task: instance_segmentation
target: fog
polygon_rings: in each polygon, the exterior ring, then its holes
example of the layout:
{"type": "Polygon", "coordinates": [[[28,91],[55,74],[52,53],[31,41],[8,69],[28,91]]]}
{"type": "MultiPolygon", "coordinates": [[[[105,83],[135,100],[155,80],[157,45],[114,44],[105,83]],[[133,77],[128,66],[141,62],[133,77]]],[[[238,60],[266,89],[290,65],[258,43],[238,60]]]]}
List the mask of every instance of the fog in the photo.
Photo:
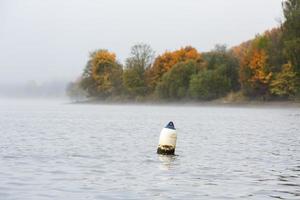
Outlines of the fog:
{"type": "Polygon", "coordinates": [[[166,50],[173,50],[186,45],[192,45],[200,51],[207,51],[213,48],[215,44],[225,44],[233,46],[252,38],[257,34],[278,25],[282,17],[281,0],[253,0],[249,1],[233,0],[121,0],[104,1],[100,0],[68,0],[64,1],[54,0],[0,0],[0,79],[1,89],[12,85],[18,87],[32,81],[40,85],[52,82],[64,83],[73,80],[81,74],[87,60],[89,52],[101,48],[105,48],[116,53],[121,63],[128,55],[131,46],[139,42],[149,43],[158,55],[166,50]]]}

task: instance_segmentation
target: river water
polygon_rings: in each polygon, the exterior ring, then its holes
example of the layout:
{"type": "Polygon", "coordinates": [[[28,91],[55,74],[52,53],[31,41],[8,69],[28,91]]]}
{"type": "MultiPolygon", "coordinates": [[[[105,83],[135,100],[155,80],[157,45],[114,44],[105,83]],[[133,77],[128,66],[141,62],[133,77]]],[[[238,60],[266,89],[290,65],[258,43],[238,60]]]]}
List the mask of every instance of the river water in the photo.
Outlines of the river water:
{"type": "Polygon", "coordinates": [[[263,199],[300,199],[300,107],[276,107],[190,106],[118,105],[102,105],[70,104],[58,101],[28,101],[1,100],[0,105],[0,200],[11,200],[98,199],[263,199]],[[173,121],[178,132],[176,156],[158,156],[156,150],[160,131],[171,119],[173,121]]]}

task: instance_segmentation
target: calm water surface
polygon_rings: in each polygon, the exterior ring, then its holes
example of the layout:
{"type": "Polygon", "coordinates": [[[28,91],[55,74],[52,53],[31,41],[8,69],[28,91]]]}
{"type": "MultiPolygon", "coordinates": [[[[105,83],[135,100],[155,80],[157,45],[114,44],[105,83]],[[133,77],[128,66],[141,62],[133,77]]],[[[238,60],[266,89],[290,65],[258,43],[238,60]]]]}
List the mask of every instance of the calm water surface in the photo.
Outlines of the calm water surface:
{"type": "Polygon", "coordinates": [[[300,200],[300,108],[248,107],[160,106],[106,105],[83,105],[65,104],[61,102],[29,101],[14,101],[0,100],[0,200],[20,199],[24,200],[91,199],[296,199],[300,200]],[[178,131],[177,156],[157,156],[156,151],[160,130],[169,120],[173,120],[178,131]]]}

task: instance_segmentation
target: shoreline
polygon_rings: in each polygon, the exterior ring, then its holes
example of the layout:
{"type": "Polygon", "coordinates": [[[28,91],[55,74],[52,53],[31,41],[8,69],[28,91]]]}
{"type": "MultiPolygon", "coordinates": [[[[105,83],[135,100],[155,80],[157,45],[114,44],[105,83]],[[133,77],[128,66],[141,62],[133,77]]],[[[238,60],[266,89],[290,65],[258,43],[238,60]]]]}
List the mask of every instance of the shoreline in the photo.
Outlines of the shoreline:
{"type": "Polygon", "coordinates": [[[69,104],[92,105],[130,105],[153,106],[202,106],[225,107],[278,107],[287,108],[289,107],[300,108],[300,102],[298,101],[260,101],[256,100],[240,101],[226,101],[221,99],[210,101],[155,101],[136,101],[132,100],[132,101],[128,100],[124,101],[110,100],[104,100],[86,99],[88,100],[68,102],[70,103],[69,104]]]}

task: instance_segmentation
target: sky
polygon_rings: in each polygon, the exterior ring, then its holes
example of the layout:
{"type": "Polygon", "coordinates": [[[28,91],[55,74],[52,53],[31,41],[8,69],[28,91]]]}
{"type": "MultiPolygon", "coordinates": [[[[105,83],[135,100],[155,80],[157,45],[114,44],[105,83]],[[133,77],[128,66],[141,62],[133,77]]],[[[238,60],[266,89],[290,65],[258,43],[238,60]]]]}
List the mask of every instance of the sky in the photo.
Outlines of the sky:
{"type": "Polygon", "coordinates": [[[107,49],[116,53],[119,61],[123,63],[130,51],[130,47],[137,43],[147,43],[154,49],[157,55],[167,50],[174,50],[187,45],[193,46],[202,52],[212,50],[216,44],[225,44],[230,47],[252,38],[258,33],[262,33],[266,30],[279,25],[280,18],[282,20],[281,0],[140,0],[14,0],[0,0],[0,84],[14,84],[33,80],[39,83],[54,80],[60,80],[71,81],[80,76],[88,59],[89,53],[97,49],[107,49]]]}

